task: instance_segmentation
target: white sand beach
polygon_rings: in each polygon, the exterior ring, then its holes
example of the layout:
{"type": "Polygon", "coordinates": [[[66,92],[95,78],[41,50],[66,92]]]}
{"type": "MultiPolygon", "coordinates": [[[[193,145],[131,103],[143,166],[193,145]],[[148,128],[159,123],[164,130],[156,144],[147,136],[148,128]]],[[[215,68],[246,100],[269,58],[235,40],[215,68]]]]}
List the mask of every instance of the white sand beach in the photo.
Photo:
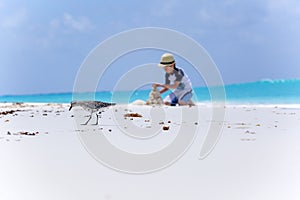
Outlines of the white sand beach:
{"type": "MultiPolygon", "coordinates": [[[[78,108],[69,112],[69,104],[24,104],[0,103],[0,200],[33,200],[37,199],[48,200],[64,200],[68,199],[77,200],[87,199],[92,200],[117,200],[126,199],[134,200],[174,199],[244,200],[280,200],[284,199],[295,200],[300,199],[300,144],[300,105],[226,105],[225,109],[226,113],[223,123],[223,128],[218,142],[212,152],[204,159],[199,159],[199,154],[209,127],[214,121],[211,114],[212,106],[202,103],[192,108],[187,107],[183,109],[195,109],[199,111],[198,118],[190,117],[181,118],[181,107],[165,107],[161,109],[154,109],[150,106],[130,105],[117,105],[109,108],[102,114],[98,125],[92,125],[96,119],[94,115],[86,126],[80,124],[86,122],[88,113],[78,108]],[[151,173],[139,174],[126,173],[112,169],[95,158],[82,143],[80,136],[91,135],[106,137],[111,144],[127,152],[148,154],[164,148],[174,141],[178,132],[181,127],[193,127],[197,131],[195,140],[183,155],[175,162],[162,169],[151,173]],[[153,112],[159,112],[157,118],[152,120],[153,112]],[[127,114],[139,114],[139,117],[123,116],[127,114]],[[137,132],[131,130],[142,130],[137,132]],[[128,134],[124,134],[125,129],[128,134]]],[[[119,162],[127,162],[121,158],[119,162]]]]}

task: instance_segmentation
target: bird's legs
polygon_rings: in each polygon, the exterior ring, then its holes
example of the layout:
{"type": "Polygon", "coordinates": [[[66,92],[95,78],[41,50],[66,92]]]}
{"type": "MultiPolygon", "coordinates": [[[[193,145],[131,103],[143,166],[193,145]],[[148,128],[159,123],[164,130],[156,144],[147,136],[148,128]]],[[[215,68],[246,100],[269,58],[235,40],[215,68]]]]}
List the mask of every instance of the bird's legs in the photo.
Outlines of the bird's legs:
{"type": "Polygon", "coordinates": [[[92,111],[89,118],[84,124],[81,125],[87,125],[90,120],[92,117],[92,111]]]}
{"type": "Polygon", "coordinates": [[[100,113],[96,113],[97,119],[96,118],[96,123],[92,125],[98,125],[99,114],[100,116],[102,112],[98,112],[100,113]]]}

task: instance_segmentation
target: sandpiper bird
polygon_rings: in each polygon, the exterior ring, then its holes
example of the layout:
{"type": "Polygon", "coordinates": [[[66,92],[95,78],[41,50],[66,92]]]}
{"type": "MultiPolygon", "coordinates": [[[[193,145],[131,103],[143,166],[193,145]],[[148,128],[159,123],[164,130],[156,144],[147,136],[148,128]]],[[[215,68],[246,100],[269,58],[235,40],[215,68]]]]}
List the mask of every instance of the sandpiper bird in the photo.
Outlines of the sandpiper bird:
{"type": "Polygon", "coordinates": [[[98,101],[72,101],[69,110],[70,111],[73,107],[78,106],[82,107],[85,110],[91,113],[89,118],[86,123],[82,124],[84,125],[88,125],[87,124],[90,120],[92,118],[92,114],[95,112],[96,112],[97,120],[95,125],[98,125],[98,121],[99,115],[100,115],[102,111],[99,111],[103,108],[111,106],[116,105],[116,103],[110,103],[98,101]]]}

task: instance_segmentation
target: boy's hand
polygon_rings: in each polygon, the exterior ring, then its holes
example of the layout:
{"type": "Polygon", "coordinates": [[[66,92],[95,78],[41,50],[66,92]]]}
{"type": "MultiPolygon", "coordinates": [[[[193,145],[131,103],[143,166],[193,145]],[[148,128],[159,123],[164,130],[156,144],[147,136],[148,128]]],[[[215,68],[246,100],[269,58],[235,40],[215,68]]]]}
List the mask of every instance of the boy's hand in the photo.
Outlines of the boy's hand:
{"type": "Polygon", "coordinates": [[[152,86],[152,87],[157,88],[158,87],[162,85],[158,83],[154,83],[152,86]]]}
{"type": "Polygon", "coordinates": [[[157,83],[154,83],[152,86],[152,87],[157,88],[157,87],[161,87],[164,88],[160,90],[160,92],[161,94],[167,91],[168,91],[168,89],[165,85],[157,83]]]}

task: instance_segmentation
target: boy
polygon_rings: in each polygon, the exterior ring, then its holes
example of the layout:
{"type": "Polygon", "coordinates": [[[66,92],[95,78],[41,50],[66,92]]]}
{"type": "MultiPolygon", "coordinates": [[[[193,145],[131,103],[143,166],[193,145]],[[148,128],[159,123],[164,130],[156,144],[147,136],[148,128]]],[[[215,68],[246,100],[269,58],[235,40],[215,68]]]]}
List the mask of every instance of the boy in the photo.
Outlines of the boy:
{"type": "Polygon", "coordinates": [[[170,89],[174,91],[168,95],[164,100],[164,103],[167,105],[176,106],[177,104],[182,105],[190,105],[190,106],[194,105],[192,101],[191,102],[192,94],[192,86],[190,80],[183,70],[176,67],[176,65],[175,60],[173,55],[169,53],[164,53],[161,58],[160,63],[158,66],[163,67],[166,73],[165,76],[165,84],[161,84],[157,83],[153,84],[153,87],[163,87],[163,89],[159,91],[161,94],[165,92],[170,89]]]}

